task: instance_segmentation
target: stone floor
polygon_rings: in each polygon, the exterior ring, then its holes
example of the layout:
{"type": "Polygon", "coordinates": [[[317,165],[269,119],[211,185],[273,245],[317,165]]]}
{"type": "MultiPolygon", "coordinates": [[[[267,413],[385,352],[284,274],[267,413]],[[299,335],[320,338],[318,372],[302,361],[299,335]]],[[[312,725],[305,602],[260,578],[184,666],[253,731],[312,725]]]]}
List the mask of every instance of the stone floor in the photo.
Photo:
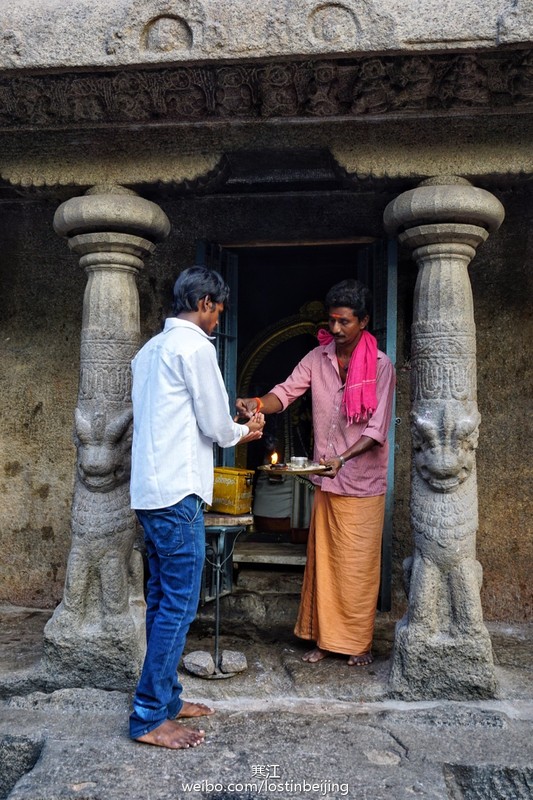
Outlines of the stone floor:
{"type": "MultiPolygon", "coordinates": [[[[246,579],[238,592],[224,602],[220,647],[245,652],[249,670],[230,679],[208,680],[184,674],[185,697],[210,701],[217,713],[202,723],[207,733],[206,744],[192,750],[172,752],[131,742],[126,734],[130,693],[89,689],[62,689],[47,693],[34,681],[42,650],[42,630],[51,612],[11,607],[0,608],[0,798],[12,800],[152,800],[197,797],[206,800],[266,800],[270,798],[354,798],[358,800],[400,800],[416,798],[442,798],[448,800],[520,800],[533,797],[533,626],[488,625],[493,643],[500,686],[497,698],[489,701],[462,702],[442,701],[405,703],[388,697],[387,680],[395,626],[385,615],[378,615],[374,664],[364,669],[351,668],[339,657],[311,666],[300,661],[306,645],[293,636],[290,623],[297,595],[273,592],[268,599],[246,591],[246,579]]],[[[205,605],[189,636],[187,648],[213,651],[213,604],[205,605]]]]}

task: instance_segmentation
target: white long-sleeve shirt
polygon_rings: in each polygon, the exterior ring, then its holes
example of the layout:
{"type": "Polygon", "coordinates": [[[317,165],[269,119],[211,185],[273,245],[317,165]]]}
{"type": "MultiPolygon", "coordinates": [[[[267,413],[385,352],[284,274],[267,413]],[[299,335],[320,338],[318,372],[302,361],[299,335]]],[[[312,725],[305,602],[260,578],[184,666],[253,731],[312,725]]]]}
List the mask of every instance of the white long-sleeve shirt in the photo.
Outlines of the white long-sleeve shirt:
{"type": "Polygon", "coordinates": [[[197,494],[207,503],[211,503],[213,490],[213,442],[225,448],[235,444],[250,431],[247,426],[235,423],[229,412],[229,400],[217,362],[215,349],[209,336],[193,323],[177,318],[168,318],[164,330],[146,343],[132,361],[133,380],[132,397],[134,415],[131,480],[131,507],[135,509],[151,509],[171,506],[190,494],[197,494]]]}

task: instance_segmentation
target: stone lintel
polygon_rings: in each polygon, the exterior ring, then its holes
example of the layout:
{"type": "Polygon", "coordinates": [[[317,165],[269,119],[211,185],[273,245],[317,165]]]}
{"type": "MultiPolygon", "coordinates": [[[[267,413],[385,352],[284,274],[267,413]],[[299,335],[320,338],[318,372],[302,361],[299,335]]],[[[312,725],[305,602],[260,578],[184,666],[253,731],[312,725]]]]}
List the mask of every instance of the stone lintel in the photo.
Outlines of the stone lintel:
{"type": "Polygon", "coordinates": [[[0,68],[5,70],[134,67],[140,63],[149,65],[199,63],[215,60],[225,62],[271,58],[301,58],[316,54],[326,57],[350,57],[357,53],[476,48],[494,48],[503,43],[516,44],[533,40],[533,19],[526,0],[482,0],[459,3],[436,3],[431,0],[346,0],[342,3],[298,0],[283,4],[244,0],[221,3],[217,0],[178,0],[170,4],[164,0],[120,0],[112,3],[59,0],[42,0],[36,5],[1,0],[0,9],[0,28],[3,32],[0,48],[0,68]]]}
{"type": "Polygon", "coordinates": [[[363,55],[342,60],[316,55],[313,60],[231,64],[218,63],[86,73],[80,72],[1,76],[0,81],[0,170],[1,190],[6,198],[18,193],[66,198],[97,182],[110,180],[136,188],[152,184],[161,195],[187,192],[206,193],[223,185],[232,169],[227,156],[248,151],[329,150],[338,166],[340,188],[343,181],[402,179],[412,181],[439,171],[505,181],[513,176],[522,179],[533,171],[533,157],[527,145],[533,110],[532,49],[469,52],[363,55]],[[455,137],[448,135],[452,123],[455,137]]]}

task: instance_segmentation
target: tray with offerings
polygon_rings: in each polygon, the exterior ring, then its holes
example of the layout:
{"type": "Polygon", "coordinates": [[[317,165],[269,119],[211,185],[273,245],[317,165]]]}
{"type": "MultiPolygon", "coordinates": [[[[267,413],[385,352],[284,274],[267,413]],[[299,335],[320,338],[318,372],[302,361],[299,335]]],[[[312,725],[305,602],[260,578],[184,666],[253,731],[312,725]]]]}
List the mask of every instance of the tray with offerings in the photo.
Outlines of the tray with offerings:
{"type": "Polygon", "coordinates": [[[263,470],[268,473],[284,475],[291,474],[302,475],[326,473],[330,468],[315,462],[307,462],[300,464],[291,463],[285,464],[279,463],[262,465],[258,467],[259,470],[263,470]]]}

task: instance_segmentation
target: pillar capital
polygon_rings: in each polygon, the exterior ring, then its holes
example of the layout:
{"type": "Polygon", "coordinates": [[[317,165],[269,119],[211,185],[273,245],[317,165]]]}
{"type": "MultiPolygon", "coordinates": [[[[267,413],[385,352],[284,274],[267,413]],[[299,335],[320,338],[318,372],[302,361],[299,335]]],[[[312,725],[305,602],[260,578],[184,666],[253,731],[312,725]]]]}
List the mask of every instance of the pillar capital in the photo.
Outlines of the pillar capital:
{"type": "Polygon", "coordinates": [[[384,224],[388,235],[399,235],[399,240],[416,247],[418,245],[407,232],[414,228],[422,228],[430,240],[433,226],[437,226],[436,237],[447,235],[451,241],[458,241],[452,238],[455,232],[460,239],[467,225],[473,235],[473,228],[480,228],[487,233],[484,237],[498,229],[504,218],[504,208],[497,198],[488,191],[475,187],[466,180],[455,175],[425,180],[416,188],[403,193],[387,205],[384,214],[384,224]]]}
{"type": "Polygon", "coordinates": [[[98,261],[103,265],[107,262],[119,266],[121,261],[128,265],[127,255],[131,256],[129,267],[138,268],[142,266],[142,257],[151,254],[155,248],[155,244],[165,239],[170,231],[170,224],[167,216],[158,205],[139,196],[122,186],[108,185],[94,186],[82,196],[69,199],[59,206],[54,216],[54,230],[61,236],[68,238],[71,250],[82,257],[81,265],[85,267],[92,266],[98,261]],[[109,256],[82,260],[89,253],[122,253],[122,259],[111,261],[109,256]]]}

